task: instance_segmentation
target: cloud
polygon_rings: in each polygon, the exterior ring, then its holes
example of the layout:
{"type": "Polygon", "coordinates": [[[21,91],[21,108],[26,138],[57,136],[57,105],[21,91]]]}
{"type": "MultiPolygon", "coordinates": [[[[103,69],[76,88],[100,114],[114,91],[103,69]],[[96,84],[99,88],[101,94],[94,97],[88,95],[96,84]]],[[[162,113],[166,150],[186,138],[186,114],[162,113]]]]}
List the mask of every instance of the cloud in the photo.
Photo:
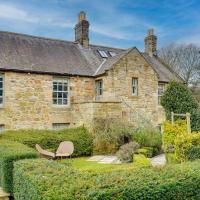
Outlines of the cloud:
{"type": "Polygon", "coordinates": [[[22,9],[16,7],[12,5],[6,4],[1,3],[0,6],[0,18],[8,19],[13,20],[19,20],[27,22],[36,23],[40,20],[39,19],[38,17],[30,16],[30,14],[26,11],[22,9]]]}

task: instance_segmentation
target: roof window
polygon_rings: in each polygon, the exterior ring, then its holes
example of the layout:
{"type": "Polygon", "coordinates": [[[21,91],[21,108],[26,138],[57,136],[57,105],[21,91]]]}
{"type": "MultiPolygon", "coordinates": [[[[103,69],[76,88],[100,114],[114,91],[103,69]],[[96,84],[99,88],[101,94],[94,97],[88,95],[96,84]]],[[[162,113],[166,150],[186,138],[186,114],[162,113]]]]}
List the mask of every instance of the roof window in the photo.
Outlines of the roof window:
{"type": "Polygon", "coordinates": [[[98,50],[98,52],[102,58],[108,58],[108,54],[104,51],[102,50],[98,50]]]}

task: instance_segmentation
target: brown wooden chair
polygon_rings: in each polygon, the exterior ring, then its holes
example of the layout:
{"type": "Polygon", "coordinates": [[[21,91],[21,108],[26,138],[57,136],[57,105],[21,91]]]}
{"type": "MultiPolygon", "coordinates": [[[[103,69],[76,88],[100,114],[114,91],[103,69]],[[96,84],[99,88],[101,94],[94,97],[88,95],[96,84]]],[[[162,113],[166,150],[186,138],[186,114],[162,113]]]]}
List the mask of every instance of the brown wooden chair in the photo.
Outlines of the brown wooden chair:
{"type": "Polygon", "coordinates": [[[36,144],[35,146],[38,152],[43,156],[48,158],[55,159],[56,158],[55,153],[53,153],[43,149],[42,148],[40,145],[36,144]]]}

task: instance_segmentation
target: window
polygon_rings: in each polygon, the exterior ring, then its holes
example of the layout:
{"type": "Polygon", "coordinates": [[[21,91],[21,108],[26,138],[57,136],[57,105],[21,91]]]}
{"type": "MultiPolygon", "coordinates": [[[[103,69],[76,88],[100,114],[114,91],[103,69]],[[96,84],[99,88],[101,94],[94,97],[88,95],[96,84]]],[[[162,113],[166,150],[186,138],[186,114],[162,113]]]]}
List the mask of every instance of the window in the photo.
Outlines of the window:
{"type": "Polygon", "coordinates": [[[106,52],[102,50],[98,50],[99,53],[102,58],[108,58],[108,56],[106,52]]]}
{"type": "Polygon", "coordinates": [[[3,96],[4,90],[3,92],[4,84],[4,80],[3,75],[0,74],[0,105],[3,104],[3,96]]]}
{"type": "Polygon", "coordinates": [[[102,96],[103,92],[103,80],[97,80],[95,84],[96,86],[96,96],[98,97],[102,96]]]}
{"type": "Polygon", "coordinates": [[[132,95],[137,96],[138,96],[138,78],[132,78],[132,95]]]}
{"type": "Polygon", "coordinates": [[[69,97],[68,99],[69,93],[68,89],[69,91],[68,81],[66,80],[61,80],[57,79],[59,80],[54,80],[53,83],[53,104],[56,105],[68,105],[69,97]]]}
{"type": "Polygon", "coordinates": [[[4,131],[5,127],[5,125],[4,124],[0,124],[0,132],[4,131]]]}
{"type": "Polygon", "coordinates": [[[158,86],[158,102],[159,106],[161,102],[161,96],[162,98],[164,91],[165,93],[165,84],[163,84],[159,83],[158,86]]]}
{"type": "Polygon", "coordinates": [[[64,129],[69,128],[70,123],[53,123],[52,125],[54,130],[60,130],[64,129]]]}
{"type": "Polygon", "coordinates": [[[111,51],[109,51],[110,56],[112,57],[116,56],[116,53],[111,51]]]}

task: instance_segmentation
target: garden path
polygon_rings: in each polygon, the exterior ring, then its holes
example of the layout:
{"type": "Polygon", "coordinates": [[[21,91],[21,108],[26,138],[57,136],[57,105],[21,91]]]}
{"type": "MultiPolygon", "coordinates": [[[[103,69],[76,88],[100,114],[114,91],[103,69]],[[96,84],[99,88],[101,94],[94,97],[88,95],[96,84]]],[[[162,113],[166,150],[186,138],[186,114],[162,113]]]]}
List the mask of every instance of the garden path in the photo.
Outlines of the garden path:
{"type": "Polygon", "coordinates": [[[160,167],[165,166],[166,162],[166,159],[165,154],[161,154],[159,155],[154,157],[150,159],[152,166],[156,167],[160,167]]]}
{"type": "Polygon", "coordinates": [[[117,164],[121,163],[117,157],[118,156],[93,156],[87,160],[90,161],[95,161],[99,163],[106,164],[117,164]]]}

